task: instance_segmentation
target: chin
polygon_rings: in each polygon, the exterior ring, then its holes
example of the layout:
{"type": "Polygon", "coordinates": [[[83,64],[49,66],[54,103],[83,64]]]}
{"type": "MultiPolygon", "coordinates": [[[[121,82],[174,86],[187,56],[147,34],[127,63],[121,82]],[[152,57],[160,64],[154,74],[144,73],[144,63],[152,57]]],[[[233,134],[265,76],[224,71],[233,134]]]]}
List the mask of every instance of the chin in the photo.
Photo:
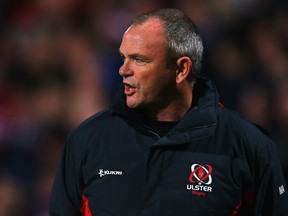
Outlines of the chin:
{"type": "Polygon", "coordinates": [[[136,108],[140,105],[138,103],[126,101],[127,106],[132,109],[136,108]]]}

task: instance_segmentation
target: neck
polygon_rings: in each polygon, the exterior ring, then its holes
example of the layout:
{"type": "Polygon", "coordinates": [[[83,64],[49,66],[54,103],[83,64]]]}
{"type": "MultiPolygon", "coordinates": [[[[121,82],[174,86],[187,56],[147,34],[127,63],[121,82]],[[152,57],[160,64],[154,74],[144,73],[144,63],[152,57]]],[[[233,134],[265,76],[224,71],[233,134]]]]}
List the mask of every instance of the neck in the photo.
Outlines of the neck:
{"type": "Polygon", "coordinates": [[[152,120],[163,121],[178,121],[182,119],[191,107],[192,103],[193,96],[192,95],[192,89],[186,91],[181,94],[177,94],[177,96],[169,103],[165,106],[160,108],[156,106],[154,106],[151,108],[142,109],[142,111],[148,118],[152,120]]]}

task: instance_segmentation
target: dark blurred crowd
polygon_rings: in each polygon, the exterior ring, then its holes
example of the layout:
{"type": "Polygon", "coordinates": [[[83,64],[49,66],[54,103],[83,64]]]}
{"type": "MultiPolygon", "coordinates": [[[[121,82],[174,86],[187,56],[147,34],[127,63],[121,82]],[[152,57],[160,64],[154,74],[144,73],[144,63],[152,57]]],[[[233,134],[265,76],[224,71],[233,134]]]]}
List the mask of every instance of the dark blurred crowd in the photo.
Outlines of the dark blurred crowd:
{"type": "Polygon", "coordinates": [[[195,21],[204,40],[205,50],[202,71],[213,78],[222,97],[223,104],[228,108],[234,109],[259,126],[276,141],[287,180],[288,178],[288,160],[286,156],[288,152],[288,13],[287,0],[168,0],[107,0],[103,1],[93,0],[11,0],[0,2],[0,216],[48,216],[48,205],[50,190],[64,142],[68,134],[81,122],[96,112],[108,106],[115,87],[120,80],[118,69],[121,64],[121,58],[117,55],[122,35],[134,17],[143,12],[160,7],[174,7],[182,9],[195,21]]]}

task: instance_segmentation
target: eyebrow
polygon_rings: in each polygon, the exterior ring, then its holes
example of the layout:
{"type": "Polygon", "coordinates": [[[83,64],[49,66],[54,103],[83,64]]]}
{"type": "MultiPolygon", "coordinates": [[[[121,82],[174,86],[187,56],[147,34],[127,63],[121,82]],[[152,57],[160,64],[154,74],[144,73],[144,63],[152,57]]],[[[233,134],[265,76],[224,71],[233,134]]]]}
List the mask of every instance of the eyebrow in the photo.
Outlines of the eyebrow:
{"type": "MultiPolygon", "coordinates": [[[[145,60],[150,61],[150,60],[147,56],[139,54],[140,53],[131,53],[133,54],[128,54],[128,57],[133,59],[137,57],[143,58],[145,60]]],[[[119,48],[119,53],[121,57],[125,57],[125,56],[120,50],[119,48]]]]}

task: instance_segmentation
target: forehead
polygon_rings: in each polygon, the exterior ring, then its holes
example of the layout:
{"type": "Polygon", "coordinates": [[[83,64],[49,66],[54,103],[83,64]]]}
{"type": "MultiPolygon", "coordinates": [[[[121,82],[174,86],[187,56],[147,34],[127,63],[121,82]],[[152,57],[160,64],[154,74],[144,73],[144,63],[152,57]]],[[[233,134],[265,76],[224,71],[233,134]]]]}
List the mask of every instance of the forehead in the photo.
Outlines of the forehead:
{"type": "Polygon", "coordinates": [[[151,18],[141,24],[137,24],[133,25],[125,32],[120,49],[123,48],[133,48],[138,49],[136,48],[147,49],[155,49],[156,47],[163,48],[164,48],[165,39],[164,35],[164,31],[162,22],[158,19],[154,18],[151,18]]]}
{"type": "Polygon", "coordinates": [[[136,29],[138,28],[147,32],[151,32],[150,31],[162,33],[163,29],[163,25],[162,21],[158,18],[154,17],[150,17],[152,18],[149,18],[145,21],[141,22],[143,23],[138,23],[134,24],[128,28],[127,32],[132,29],[136,29]]]}

